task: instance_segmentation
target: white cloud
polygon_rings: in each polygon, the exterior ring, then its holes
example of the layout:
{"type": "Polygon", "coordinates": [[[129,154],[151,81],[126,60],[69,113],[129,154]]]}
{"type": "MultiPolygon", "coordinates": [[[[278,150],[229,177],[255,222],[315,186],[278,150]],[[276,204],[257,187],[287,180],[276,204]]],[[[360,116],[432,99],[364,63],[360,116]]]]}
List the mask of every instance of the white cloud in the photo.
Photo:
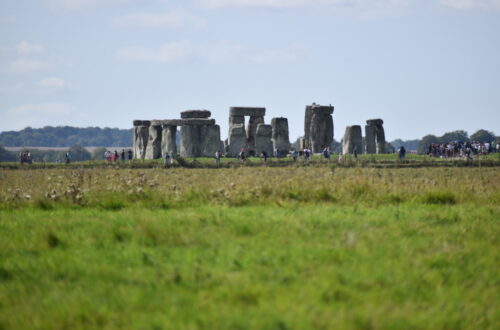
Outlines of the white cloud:
{"type": "Polygon", "coordinates": [[[442,5],[458,9],[466,10],[467,9],[481,9],[485,10],[494,9],[500,10],[500,0],[438,0],[442,5]]]}
{"type": "Polygon", "coordinates": [[[119,5],[128,4],[139,1],[141,0],[46,0],[52,7],[57,8],[74,10],[77,9],[110,5],[119,5]]]}
{"type": "Polygon", "coordinates": [[[242,54],[245,48],[241,45],[237,45],[225,43],[220,43],[212,45],[201,47],[197,53],[202,57],[210,62],[218,63],[231,61],[243,57],[242,54]]]}
{"type": "Polygon", "coordinates": [[[142,13],[123,16],[113,19],[112,24],[121,27],[136,27],[159,28],[178,28],[184,26],[192,26],[197,27],[205,25],[207,22],[183,10],[174,10],[166,13],[142,13]]]}
{"type": "Polygon", "coordinates": [[[181,60],[192,55],[193,51],[193,47],[189,41],[181,41],[179,42],[173,42],[161,45],[157,48],[135,47],[125,47],[120,49],[116,54],[118,58],[127,61],[150,62],[164,63],[181,60]]]}
{"type": "Polygon", "coordinates": [[[22,55],[39,54],[44,52],[45,51],[45,47],[43,45],[39,44],[31,43],[25,41],[21,41],[23,42],[18,43],[15,47],[19,54],[22,55]]]}
{"type": "Polygon", "coordinates": [[[258,63],[281,62],[289,62],[294,61],[298,59],[304,55],[304,53],[310,49],[310,47],[303,45],[296,45],[283,49],[278,49],[268,50],[258,53],[251,57],[251,61],[258,63]]]}
{"type": "Polygon", "coordinates": [[[17,93],[21,91],[25,88],[26,84],[22,82],[17,82],[19,83],[10,84],[6,84],[0,85],[0,93],[7,94],[17,93]]]}
{"type": "Polygon", "coordinates": [[[38,82],[38,85],[44,87],[57,89],[55,88],[63,88],[68,87],[70,86],[69,82],[65,81],[63,78],[55,77],[49,77],[44,79],[43,79],[38,82]]]}
{"type": "Polygon", "coordinates": [[[25,59],[21,58],[11,62],[9,66],[11,71],[15,73],[25,73],[37,71],[44,70],[50,67],[50,66],[49,62],[35,59],[25,59]]]}
{"type": "Polygon", "coordinates": [[[340,14],[353,16],[361,18],[374,18],[394,15],[397,14],[406,13],[419,3],[417,0],[197,0],[201,5],[211,8],[224,8],[228,7],[253,8],[288,9],[307,9],[316,10],[322,13],[333,15],[340,14]]]}
{"type": "Polygon", "coordinates": [[[7,115],[12,117],[23,116],[65,116],[72,115],[76,113],[74,107],[68,104],[59,102],[49,102],[51,103],[35,104],[29,104],[16,107],[7,110],[7,115]]]}
{"type": "Polygon", "coordinates": [[[0,112],[0,116],[5,120],[1,122],[8,123],[8,129],[21,129],[28,126],[35,127],[42,127],[48,125],[53,125],[75,123],[81,121],[84,115],[78,111],[73,105],[62,102],[47,102],[49,103],[33,104],[27,104],[11,108],[3,112],[0,112]]]}

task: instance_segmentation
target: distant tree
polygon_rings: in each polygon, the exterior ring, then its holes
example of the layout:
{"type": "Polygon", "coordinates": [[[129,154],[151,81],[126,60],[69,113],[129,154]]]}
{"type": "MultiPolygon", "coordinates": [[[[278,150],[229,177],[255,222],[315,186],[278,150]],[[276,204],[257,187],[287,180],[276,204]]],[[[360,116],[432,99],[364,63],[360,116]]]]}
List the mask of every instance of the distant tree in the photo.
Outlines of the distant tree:
{"type": "Polygon", "coordinates": [[[334,139],[332,143],[331,150],[334,153],[342,153],[342,144],[334,139]]]}
{"type": "Polygon", "coordinates": [[[95,149],[94,149],[92,153],[92,159],[95,160],[104,160],[104,154],[107,150],[107,149],[103,147],[99,147],[95,149]]]}
{"type": "Polygon", "coordinates": [[[421,140],[419,139],[411,140],[407,140],[397,139],[389,143],[397,150],[402,146],[404,146],[407,151],[414,150],[414,151],[418,150],[418,147],[421,140]]]}
{"type": "Polygon", "coordinates": [[[5,146],[16,147],[69,147],[76,144],[84,146],[98,146],[107,147],[111,146],[122,147],[130,147],[132,144],[132,129],[102,128],[95,127],[79,128],[67,126],[54,127],[50,126],[37,129],[28,127],[20,131],[0,132],[0,144],[5,146]]]}
{"type": "Polygon", "coordinates": [[[470,136],[470,140],[472,141],[485,142],[491,142],[496,140],[496,137],[494,133],[493,132],[482,129],[479,130],[470,136]]]}
{"type": "Polygon", "coordinates": [[[16,155],[13,153],[4,148],[5,147],[0,146],[0,161],[3,162],[10,162],[18,160],[16,159],[16,155]]]}
{"type": "Polygon", "coordinates": [[[427,135],[425,136],[424,136],[418,145],[417,152],[421,154],[425,154],[427,151],[427,149],[428,145],[433,144],[440,143],[440,138],[434,135],[427,135]]]}
{"type": "Polygon", "coordinates": [[[83,161],[90,160],[92,157],[90,153],[83,147],[79,145],[73,145],[69,150],[70,153],[71,151],[71,161],[83,161]]]}
{"type": "Polygon", "coordinates": [[[462,130],[458,130],[450,132],[444,134],[440,139],[440,143],[446,143],[454,141],[465,142],[469,141],[468,133],[466,131],[462,130]]]}

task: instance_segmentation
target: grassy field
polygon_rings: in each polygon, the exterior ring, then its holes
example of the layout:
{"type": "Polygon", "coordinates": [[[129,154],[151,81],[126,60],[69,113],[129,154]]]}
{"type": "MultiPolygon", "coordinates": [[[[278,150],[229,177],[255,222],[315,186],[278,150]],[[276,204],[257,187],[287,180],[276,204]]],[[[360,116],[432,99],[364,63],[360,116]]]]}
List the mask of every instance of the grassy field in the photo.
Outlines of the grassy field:
{"type": "Polygon", "coordinates": [[[413,168],[342,167],[318,162],[309,166],[267,167],[238,166],[220,169],[151,168],[143,169],[62,167],[50,169],[12,170],[0,168],[0,329],[35,329],[124,328],[151,329],[498,329],[500,325],[499,302],[500,167],[435,167],[413,168]]]}

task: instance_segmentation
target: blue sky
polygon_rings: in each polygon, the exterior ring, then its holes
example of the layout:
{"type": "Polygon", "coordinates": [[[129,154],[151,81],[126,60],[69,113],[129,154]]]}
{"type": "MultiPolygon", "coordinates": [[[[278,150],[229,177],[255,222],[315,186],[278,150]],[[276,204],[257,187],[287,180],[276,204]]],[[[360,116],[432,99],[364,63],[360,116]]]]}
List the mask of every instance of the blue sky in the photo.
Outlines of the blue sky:
{"type": "Polygon", "coordinates": [[[210,109],[226,138],[229,106],[263,106],[267,108],[266,123],[279,116],[288,117],[292,141],[303,133],[304,106],[313,102],[334,105],[335,139],[340,140],[347,125],[363,125],[369,118],[384,118],[387,138],[419,138],[428,133],[439,135],[451,130],[464,129],[471,133],[483,127],[500,135],[500,0],[129,0],[1,0],[0,8],[0,131],[55,125],[92,126],[130,128],[134,119],[178,119],[180,111],[188,109],[210,109]]]}

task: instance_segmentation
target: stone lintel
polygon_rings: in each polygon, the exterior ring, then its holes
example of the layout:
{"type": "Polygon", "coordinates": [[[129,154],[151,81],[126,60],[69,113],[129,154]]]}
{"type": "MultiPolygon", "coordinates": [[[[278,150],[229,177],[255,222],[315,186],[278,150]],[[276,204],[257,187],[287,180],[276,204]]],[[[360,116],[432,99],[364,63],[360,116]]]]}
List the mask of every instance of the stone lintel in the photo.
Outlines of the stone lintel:
{"type": "Polygon", "coordinates": [[[134,120],[133,123],[134,126],[149,126],[151,125],[151,121],[147,120],[134,120]]]}
{"type": "Polygon", "coordinates": [[[184,119],[198,119],[202,118],[205,119],[210,118],[211,114],[211,112],[207,110],[187,110],[182,112],[181,113],[181,118],[184,119]]]}
{"type": "Polygon", "coordinates": [[[381,119],[371,119],[366,121],[367,125],[369,125],[378,126],[383,125],[383,120],[381,119]]]}
{"type": "Polygon", "coordinates": [[[314,113],[319,114],[332,115],[334,111],[334,107],[332,106],[314,105],[311,106],[311,111],[314,113]]]}
{"type": "Polygon", "coordinates": [[[231,107],[230,110],[230,116],[252,116],[261,117],[265,116],[266,109],[263,107],[231,107]]]}

